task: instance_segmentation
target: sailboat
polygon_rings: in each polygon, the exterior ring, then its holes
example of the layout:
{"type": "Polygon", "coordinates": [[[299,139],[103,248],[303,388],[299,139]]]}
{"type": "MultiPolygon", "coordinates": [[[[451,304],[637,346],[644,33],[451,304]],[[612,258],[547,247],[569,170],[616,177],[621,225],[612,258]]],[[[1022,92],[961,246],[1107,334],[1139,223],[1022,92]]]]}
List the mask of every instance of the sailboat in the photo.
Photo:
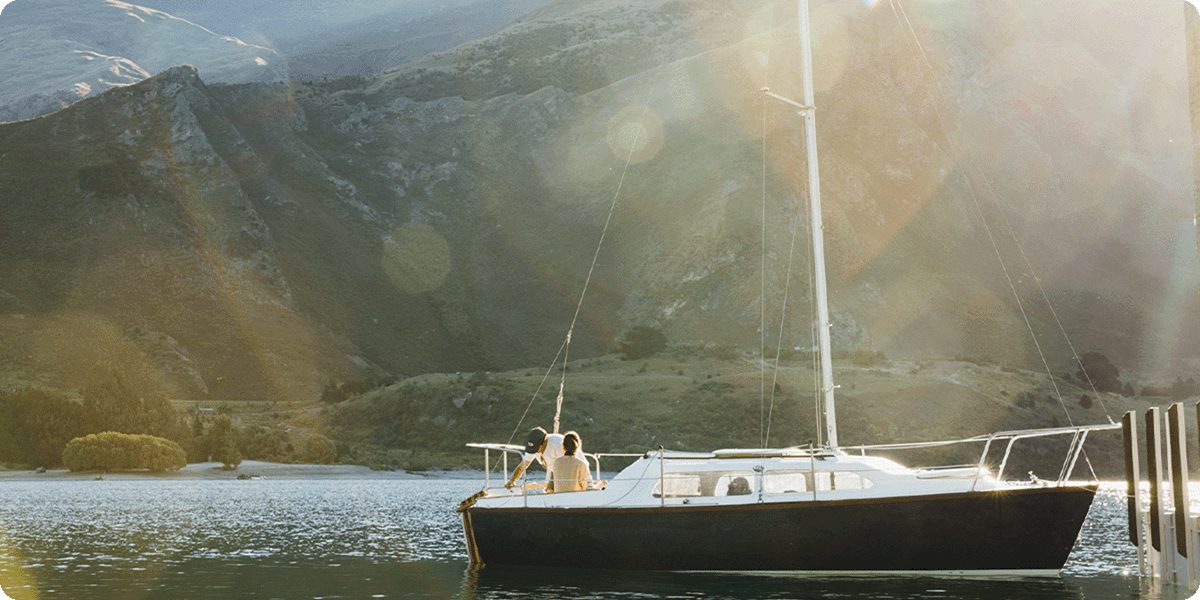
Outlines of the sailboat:
{"type": "MultiPolygon", "coordinates": [[[[799,0],[804,98],[798,103],[763,90],[767,94],[797,106],[805,120],[822,395],[826,439],[820,446],[715,450],[711,452],[650,451],[609,479],[582,491],[547,493],[537,484],[507,487],[486,479],[484,489],[459,504],[471,564],[652,570],[780,571],[819,573],[897,573],[993,575],[1054,575],[1063,568],[1091,506],[1098,484],[1071,484],[1073,469],[1090,432],[1121,427],[1113,424],[1002,432],[963,440],[844,449],[838,444],[821,217],[811,53],[807,0],[799,0]],[[1052,435],[1072,437],[1057,480],[1008,481],[1003,475],[1014,441],[1052,435]],[[955,443],[982,443],[984,450],[977,465],[910,468],[868,452],[955,443]],[[992,447],[1004,446],[1004,459],[993,473],[984,463],[992,447]]],[[[504,453],[507,479],[507,454],[522,455],[522,445],[474,443],[467,446],[485,450],[485,465],[494,451],[504,453]]],[[[599,480],[599,456],[591,457],[599,480]]]]}

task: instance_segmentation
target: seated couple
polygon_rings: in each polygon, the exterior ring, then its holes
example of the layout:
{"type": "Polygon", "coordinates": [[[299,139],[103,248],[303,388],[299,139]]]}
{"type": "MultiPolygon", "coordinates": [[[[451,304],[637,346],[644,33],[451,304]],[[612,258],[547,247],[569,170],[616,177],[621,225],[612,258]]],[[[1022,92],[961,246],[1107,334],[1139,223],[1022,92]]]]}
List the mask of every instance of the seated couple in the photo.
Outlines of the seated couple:
{"type": "Polygon", "coordinates": [[[573,431],[562,434],[548,434],[539,426],[529,432],[525,448],[525,455],[521,465],[517,467],[505,487],[512,488],[530,463],[535,460],[541,463],[547,470],[546,492],[584,491],[592,480],[587,461],[582,458],[580,435],[573,431]]]}

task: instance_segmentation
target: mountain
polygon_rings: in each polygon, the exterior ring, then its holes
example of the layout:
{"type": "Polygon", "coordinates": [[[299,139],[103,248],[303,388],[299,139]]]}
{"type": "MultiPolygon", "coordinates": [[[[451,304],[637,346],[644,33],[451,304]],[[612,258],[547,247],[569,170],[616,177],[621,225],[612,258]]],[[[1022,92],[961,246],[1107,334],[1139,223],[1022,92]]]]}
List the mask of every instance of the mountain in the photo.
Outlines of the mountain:
{"type": "Polygon", "coordinates": [[[293,78],[300,79],[375,74],[419,59],[431,53],[448,50],[478,37],[494,33],[512,21],[547,4],[551,0],[484,0],[458,3],[436,2],[419,11],[410,6],[403,6],[390,12],[325,30],[318,39],[283,39],[293,78]]]}
{"type": "Polygon", "coordinates": [[[509,22],[546,4],[550,0],[409,0],[401,2],[376,0],[348,2],[341,0],[274,0],[239,4],[232,11],[226,2],[185,0],[143,0],[143,5],[183,18],[213,30],[273,49],[287,58],[290,77],[303,80],[372,74],[396,67],[432,52],[447,50],[481,35],[494,33],[509,22]]]}
{"type": "Polygon", "coordinates": [[[378,27],[377,20],[391,25],[392,15],[416,18],[457,8],[473,0],[265,0],[234,5],[206,0],[145,0],[145,6],[183,18],[212,30],[257,44],[272,47],[283,52],[325,45],[325,32],[350,27],[359,27],[361,33],[378,27]]]}
{"type": "Polygon", "coordinates": [[[0,64],[12,84],[0,93],[0,122],[20,120],[47,114],[114,86],[131,84],[175,65],[195,64],[208,83],[240,83],[254,81],[308,80],[377,73],[494,32],[509,22],[547,4],[549,0],[370,1],[366,2],[278,0],[238,4],[173,0],[146,0],[137,5],[111,0],[68,2],[61,0],[20,0],[0,17],[0,51],[6,60],[0,64]]]}
{"type": "MultiPolygon", "coordinates": [[[[662,330],[671,342],[752,347],[810,347],[800,120],[787,105],[766,103],[761,87],[799,98],[793,3],[560,0],[520,17],[502,30],[379,74],[309,82],[213,84],[200,69],[176,67],[38,119],[0,126],[0,376],[12,386],[33,382],[69,390],[98,358],[115,362],[141,386],[183,399],[313,399],[335,383],[423,373],[512,369],[551,363],[573,322],[570,358],[601,355],[623,331],[642,324],[662,330]]],[[[1062,3],[1034,8],[1015,1],[866,6],[858,1],[814,2],[820,162],[836,351],[879,351],[895,357],[966,357],[1014,367],[1069,369],[1072,354],[1099,349],[1124,370],[1161,374],[1196,356],[1197,278],[1181,12],[1151,3],[1062,3]]]]}
{"type": "Polygon", "coordinates": [[[16,0],[0,14],[0,72],[4,72],[4,86],[0,87],[0,122],[28,119],[56,111],[82,98],[95,95],[113,87],[131,84],[174,65],[195,64],[210,82],[241,83],[256,81],[279,81],[286,78],[286,64],[275,51],[228,37],[159,11],[114,0],[16,0]]]}

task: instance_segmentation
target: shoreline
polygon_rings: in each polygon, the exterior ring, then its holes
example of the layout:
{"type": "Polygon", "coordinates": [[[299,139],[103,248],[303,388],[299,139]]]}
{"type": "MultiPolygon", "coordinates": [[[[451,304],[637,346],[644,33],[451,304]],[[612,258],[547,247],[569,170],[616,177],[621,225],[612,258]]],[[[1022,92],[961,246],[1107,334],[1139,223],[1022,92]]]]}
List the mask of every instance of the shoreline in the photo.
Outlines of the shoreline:
{"type": "Polygon", "coordinates": [[[368,480],[411,480],[430,479],[483,480],[483,470],[434,470],[417,472],[403,471],[377,471],[364,466],[351,465],[287,464],[246,460],[233,470],[225,470],[221,463],[210,462],[189,464],[178,471],[157,473],[141,470],[106,472],[96,471],[74,472],[64,469],[53,469],[40,473],[34,470],[0,471],[0,481],[77,481],[96,480],[99,476],[106,480],[238,480],[239,475],[268,479],[287,480],[321,479],[368,480]]]}

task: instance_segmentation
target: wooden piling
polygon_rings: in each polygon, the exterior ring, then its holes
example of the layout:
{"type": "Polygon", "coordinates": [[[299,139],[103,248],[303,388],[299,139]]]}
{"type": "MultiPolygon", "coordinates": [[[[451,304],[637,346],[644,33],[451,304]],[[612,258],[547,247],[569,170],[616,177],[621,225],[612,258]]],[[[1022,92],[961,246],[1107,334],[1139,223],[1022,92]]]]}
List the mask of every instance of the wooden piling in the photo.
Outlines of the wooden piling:
{"type": "MultiPolygon", "coordinates": [[[[1182,402],[1170,406],[1165,413],[1159,407],[1153,407],[1145,412],[1147,477],[1149,481],[1149,507],[1142,506],[1139,490],[1141,481],[1138,448],[1137,415],[1131,411],[1122,417],[1125,448],[1128,520],[1130,539],[1137,549],[1139,574],[1158,580],[1164,585],[1171,584],[1193,589],[1200,580],[1200,538],[1197,515],[1190,510],[1188,447],[1185,406],[1182,402]],[[1170,499],[1163,495],[1163,485],[1169,486],[1170,499]],[[1171,510],[1166,509],[1169,501],[1172,505],[1171,510]]],[[[1200,403],[1194,408],[1200,420],[1200,403]]]]}

